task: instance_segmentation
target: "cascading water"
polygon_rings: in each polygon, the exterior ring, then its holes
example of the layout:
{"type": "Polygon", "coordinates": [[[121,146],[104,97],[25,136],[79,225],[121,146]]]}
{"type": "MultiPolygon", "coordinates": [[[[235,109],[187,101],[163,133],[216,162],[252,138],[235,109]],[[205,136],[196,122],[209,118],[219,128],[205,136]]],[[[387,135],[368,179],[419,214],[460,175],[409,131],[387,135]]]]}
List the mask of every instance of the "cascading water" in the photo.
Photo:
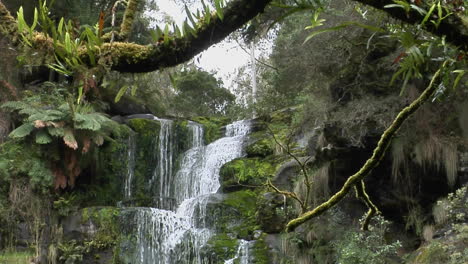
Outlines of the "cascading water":
{"type": "Polygon", "coordinates": [[[157,180],[159,184],[156,188],[158,189],[155,201],[157,208],[171,209],[173,206],[172,195],[171,195],[173,159],[173,120],[154,118],[159,121],[161,125],[159,136],[158,148],[159,156],[158,154],[157,165],[154,171],[150,183],[151,187],[157,180]]]}
{"type": "Polygon", "coordinates": [[[130,199],[132,195],[132,181],[134,176],[135,168],[135,160],[136,142],[135,137],[136,139],[134,132],[129,135],[127,147],[128,145],[127,154],[127,169],[124,182],[124,198],[126,199],[130,199]]]}
{"type": "Polygon", "coordinates": [[[234,258],[225,261],[225,264],[233,264],[235,260],[239,261],[235,263],[242,264],[249,264],[251,256],[250,255],[250,248],[254,242],[252,241],[240,240],[239,243],[238,249],[234,258]]]}
{"type": "MultiPolygon", "coordinates": [[[[170,129],[165,129],[166,124],[169,128],[171,123],[161,120],[161,129],[159,141],[159,152],[158,173],[160,185],[158,196],[162,198],[170,198],[178,204],[175,210],[163,203],[157,208],[134,208],[134,219],[137,235],[135,251],[131,260],[131,264],[186,264],[191,263],[204,264],[210,262],[201,254],[201,250],[213,233],[205,224],[207,203],[210,199],[210,195],[215,194],[220,186],[219,179],[219,172],[222,165],[242,155],[245,138],[250,130],[249,121],[238,121],[226,127],[226,136],[206,146],[203,145],[203,130],[201,125],[190,121],[188,126],[192,134],[192,147],[183,154],[179,170],[172,176],[173,157],[163,156],[172,154],[171,138],[170,129]]],[[[151,182],[156,182],[157,178],[152,178],[151,182]]]]}

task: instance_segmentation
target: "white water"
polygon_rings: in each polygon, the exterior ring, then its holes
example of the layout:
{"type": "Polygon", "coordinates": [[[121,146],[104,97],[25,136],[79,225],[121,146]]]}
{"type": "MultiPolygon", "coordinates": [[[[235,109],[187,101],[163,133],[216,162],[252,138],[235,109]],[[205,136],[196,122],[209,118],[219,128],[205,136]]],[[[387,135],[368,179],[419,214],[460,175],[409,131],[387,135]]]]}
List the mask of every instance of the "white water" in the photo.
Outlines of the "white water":
{"type": "Polygon", "coordinates": [[[135,162],[135,158],[136,144],[135,135],[136,134],[132,133],[129,135],[127,147],[128,145],[127,156],[127,171],[124,183],[124,198],[126,199],[130,199],[132,195],[132,181],[134,176],[135,162]]]}
{"type": "Polygon", "coordinates": [[[154,184],[159,179],[159,190],[156,196],[157,200],[157,207],[160,208],[170,209],[172,206],[171,185],[173,162],[173,121],[165,119],[155,119],[160,122],[161,126],[159,137],[158,147],[159,153],[157,161],[157,165],[154,170],[150,185],[154,184]]]}
{"type": "MultiPolygon", "coordinates": [[[[226,127],[226,136],[206,146],[203,145],[203,131],[201,125],[192,122],[188,125],[192,132],[192,147],[183,156],[180,170],[171,179],[172,171],[172,156],[167,158],[163,155],[172,155],[171,136],[171,131],[163,132],[164,121],[161,121],[160,147],[159,149],[161,164],[158,162],[161,187],[159,197],[167,197],[171,194],[170,189],[172,185],[177,207],[175,211],[167,210],[168,207],[152,208],[137,208],[134,220],[137,224],[137,246],[134,263],[139,264],[181,264],[190,263],[203,264],[209,262],[201,254],[201,250],[212,235],[212,231],[205,225],[206,213],[206,206],[211,194],[216,193],[220,186],[219,179],[219,172],[222,165],[236,158],[242,156],[245,137],[249,132],[250,127],[248,121],[238,121],[226,127]]],[[[157,179],[153,177],[152,182],[157,179]]]]}
{"type": "Polygon", "coordinates": [[[233,264],[235,260],[240,260],[236,263],[241,264],[249,264],[250,262],[250,248],[251,246],[254,242],[253,241],[239,240],[239,244],[238,249],[234,258],[225,261],[225,264],[233,264]]]}

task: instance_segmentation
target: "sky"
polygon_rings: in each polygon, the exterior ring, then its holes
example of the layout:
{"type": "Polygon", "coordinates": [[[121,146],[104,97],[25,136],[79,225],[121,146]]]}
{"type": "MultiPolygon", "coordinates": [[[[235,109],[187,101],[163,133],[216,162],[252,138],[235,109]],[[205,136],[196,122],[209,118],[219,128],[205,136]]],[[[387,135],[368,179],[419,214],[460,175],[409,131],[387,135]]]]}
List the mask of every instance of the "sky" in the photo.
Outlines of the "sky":
{"type": "MultiPolygon", "coordinates": [[[[240,48],[238,44],[235,41],[229,42],[225,40],[217,44],[212,46],[208,49],[195,57],[195,64],[200,67],[209,72],[214,72],[216,77],[222,79],[225,85],[225,87],[229,89],[233,82],[232,78],[234,78],[233,73],[240,67],[249,63],[250,59],[250,55],[240,48]]],[[[180,26],[186,17],[184,7],[176,4],[171,0],[159,0],[156,2],[160,10],[159,16],[163,16],[162,11],[173,18],[176,23],[180,26]]],[[[192,12],[196,11],[196,7],[189,7],[192,12]]],[[[147,15],[152,16],[156,15],[146,12],[147,15]]],[[[158,26],[163,27],[163,24],[158,26]]]]}

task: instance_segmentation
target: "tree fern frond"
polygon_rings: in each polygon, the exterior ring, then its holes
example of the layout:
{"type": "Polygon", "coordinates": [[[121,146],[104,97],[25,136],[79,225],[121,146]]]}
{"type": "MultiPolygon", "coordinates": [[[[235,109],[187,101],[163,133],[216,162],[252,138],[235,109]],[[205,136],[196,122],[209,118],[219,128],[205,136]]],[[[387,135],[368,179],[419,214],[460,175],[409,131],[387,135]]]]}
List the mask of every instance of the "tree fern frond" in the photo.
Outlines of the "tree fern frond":
{"type": "Polygon", "coordinates": [[[48,127],[47,129],[48,133],[52,136],[59,137],[63,137],[65,135],[65,131],[64,128],[60,127],[48,127]]]}
{"type": "Polygon", "coordinates": [[[46,131],[47,130],[41,129],[36,133],[35,142],[38,144],[47,144],[52,142],[52,138],[50,136],[46,131]]]}
{"type": "Polygon", "coordinates": [[[63,139],[65,144],[69,147],[75,150],[78,149],[78,144],[74,136],[73,131],[71,128],[68,128],[64,130],[64,134],[63,139]]]}
{"type": "Polygon", "coordinates": [[[35,128],[33,124],[28,122],[23,124],[11,132],[9,135],[12,138],[22,138],[30,134],[34,129],[35,128]]]}
{"type": "Polygon", "coordinates": [[[102,128],[101,127],[100,122],[97,121],[92,114],[83,114],[77,113],[76,112],[74,122],[75,120],[74,127],[77,129],[84,129],[88,130],[97,131],[102,128]]]}
{"type": "Polygon", "coordinates": [[[24,102],[20,101],[10,101],[1,105],[1,108],[9,109],[15,111],[15,110],[17,111],[25,109],[35,109],[30,105],[24,102]]]}

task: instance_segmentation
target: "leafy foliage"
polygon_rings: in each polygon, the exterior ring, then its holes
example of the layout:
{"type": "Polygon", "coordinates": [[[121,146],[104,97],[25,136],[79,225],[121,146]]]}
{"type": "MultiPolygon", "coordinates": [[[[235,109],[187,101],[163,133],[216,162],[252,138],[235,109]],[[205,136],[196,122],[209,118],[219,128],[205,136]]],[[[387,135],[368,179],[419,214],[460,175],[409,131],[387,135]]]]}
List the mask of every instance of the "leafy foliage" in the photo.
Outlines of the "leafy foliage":
{"type": "Polygon", "coordinates": [[[203,115],[208,116],[224,114],[230,105],[234,103],[235,97],[226,89],[222,87],[222,82],[218,80],[210,73],[200,70],[190,70],[181,72],[178,76],[175,77],[175,83],[177,91],[174,101],[174,110],[180,115],[188,117],[198,115],[203,115]]]}
{"type": "Polygon", "coordinates": [[[389,259],[396,256],[396,251],[401,247],[401,243],[399,241],[388,243],[385,239],[385,235],[388,230],[390,222],[379,216],[375,218],[375,223],[370,226],[370,232],[363,232],[349,231],[344,235],[344,239],[335,242],[334,246],[337,251],[337,263],[347,264],[364,263],[368,263],[383,264],[388,263],[389,259]]]}
{"type": "Polygon", "coordinates": [[[104,143],[104,139],[110,132],[112,128],[112,121],[103,114],[96,112],[91,104],[85,103],[75,105],[72,99],[66,99],[62,89],[53,86],[53,93],[49,94],[39,93],[39,94],[27,96],[20,101],[11,101],[2,105],[2,108],[18,113],[19,116],[23,118],[22,124],[10,133],[10,138],[29,142],[33,142],[38,145],[51,145],[59,152],[54,154],[61,156],[64,163],[63,167],[57,165],[43,166],[45,170],[51,169],[54,175],[56,188],[64,188],[68,185],[73,187],[76,177],[80,174],[81,170],[76,150],[79,150],[81,155],[88,153],[95,146],[100,146],[104,143]]]}

